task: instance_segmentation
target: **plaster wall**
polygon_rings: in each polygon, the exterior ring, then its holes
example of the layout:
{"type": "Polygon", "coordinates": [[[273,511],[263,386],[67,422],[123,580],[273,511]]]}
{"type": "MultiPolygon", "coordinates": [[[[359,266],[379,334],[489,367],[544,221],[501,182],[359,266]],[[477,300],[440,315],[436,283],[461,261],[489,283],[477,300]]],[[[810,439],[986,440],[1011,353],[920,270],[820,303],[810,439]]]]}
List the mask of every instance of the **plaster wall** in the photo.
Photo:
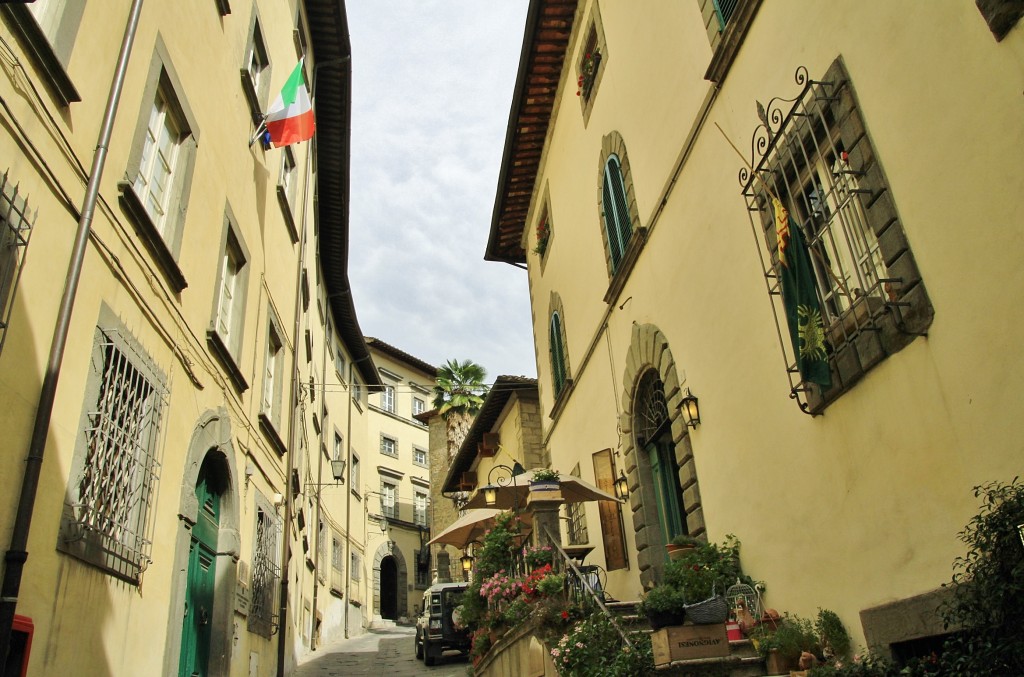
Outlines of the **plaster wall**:
{"type": "MultiPolygon", "coordinates": [[[[702,425],[690,434],[709,536],[716,541],[733,532],[742,540],[744,568],[768,584],[767,604],[805,615],[830,607],[857,633],[859,610],[927,592],[950,578],[952,559],[963,551],[955,535],[974,512],[973,485],[1015,477],[1023,435],[1005,414],[1005,404],[1021,399],[1024,366],[1011,359],[1016,320],[1003,301],[1024,291],[1019,259],[1023,209],[1012,197],[1024,188],[1016,151],[1024,140],[1024,124],[1016,114],[1024,72],[1021,28],[997,44],[974,5],[941,4],[911,23],[897,5],[879,2],[840,7],[790,0],[762,4],[734,64],[715,95],[703,76],[711,55],[696,3],[662,3],[644,14],[607,0],[600,3],[609,55],[587,126],[576,104],[574,71],[583,23],[577,21],[526,233],[526,251],[533,249],[540,197],[547,189],[555,234],[542,272],[537,255],[528,254],[538,356],[547,356],[547,303],[553,290],[562,297],[573,393],[556,419],[544,421],[553,467],[566,471],[578,461],[587,480],[590,452],[617,444],[616,422],[633,384],[625,382],[633,324],[652,324],[663,332],[675,359],[680,382],[700,398],[702,425]],[[816,79],[842,55],[936,313],[929,334],[883,361],[818,417],[806,416],[792,401],[754,239],[736,178],[742,163],[713,124],[717,122],[744,153],[757,120],[754,102],[798,94],[792,73],[803,64],[816,79]],[[615,129],[625,141],[641,223],[651,234],[620,294],[604,303],[608,282],[600,231],[599,182],[601,138],[615,129]],[[696,126],[700,104],[711,97],[706,124],[696,126]],[[684,154],[684,141],[695,127],[695,143],[684,154]]],[[[539,359],[541,409],[552,412],[550,364],[539,359]]],[[[635,598],[637,581],[618,575],[609,578],[612,595],[635,598]]]]}

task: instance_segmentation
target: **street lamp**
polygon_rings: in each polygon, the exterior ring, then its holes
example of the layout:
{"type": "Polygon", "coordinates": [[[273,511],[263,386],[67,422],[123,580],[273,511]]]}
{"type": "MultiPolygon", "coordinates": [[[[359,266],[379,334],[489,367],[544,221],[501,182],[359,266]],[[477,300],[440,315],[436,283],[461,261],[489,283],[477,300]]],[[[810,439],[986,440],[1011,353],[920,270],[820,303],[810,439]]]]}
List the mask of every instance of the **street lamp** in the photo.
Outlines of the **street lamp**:
{"type": "Polygon", "coordinates": [[[483,493],[485,504],[492,508],[497,502],[497,493],[499,488],[511,484],[514,478],[525,473],[525,469],[517,460],[512,467],[503,464],[499,464],[492,467],[488,474],[488,484],[481,489],[483,493]],[[496,471],[500,471],[496,480],[492,477],[496,471]],[[508,477],[503,475],[508,472],[508,477]]]}
{"type": "Polygon", "coordinates": [[[614,488],[616,497],[620,499],[624,499],[628,497],[629,492],[628,481],[623,471],[620,468],[620,476],[614,481],[614,488]]]}
{"type": "Polygon", "coordinates": [[[698,398],[692,394],[689,388],[687,387],[683,398],[680,407],[686,425],[691,428],[695,428],[701,423],[698,398]]]}

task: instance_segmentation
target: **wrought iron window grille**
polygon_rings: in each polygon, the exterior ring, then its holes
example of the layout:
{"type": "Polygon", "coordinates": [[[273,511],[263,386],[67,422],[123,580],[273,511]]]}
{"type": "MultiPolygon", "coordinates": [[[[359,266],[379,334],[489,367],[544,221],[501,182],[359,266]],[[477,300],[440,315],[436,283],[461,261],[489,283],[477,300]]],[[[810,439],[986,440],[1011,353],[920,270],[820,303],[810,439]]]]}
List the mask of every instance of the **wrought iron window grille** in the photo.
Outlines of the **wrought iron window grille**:
{"type": "Polygon", "coordinates": [[[6,170],[0,178],[0,352],[6,339],[15,293],[23,268],[34,221],[38,212],[30,215],[27,199],[19,194],[19,185],[12,186],[9,179],[9,174],[6,170]]]}
{"type": "Polygon", "coordinates": [[[98,329],[93,357],[94,368],[98,376],[95,401],[86,415],[84,431],[85,449],[81,472],[67,506],[61,532],[61,542],[65,549],[127,581],[138,582],[151,561],[154,511],[150,509],[155,502],[160,465],[159,457],[162,414],[167,402],[168,393],[154,363],[115,329],[98,329]]]}
{"type": "Polygon", "coordinates": [[[280,568],[276,561],[277,543],[281,528],[277,520],[269,513],[259,508],[257,516],[256,540],[253,552],[252,581],[251,590],[252,597],[248,622],[249,631],[268,637],[276,633],[279,627],[279,617],[275,612],[275,594],[280,578],[280,568]]]}
{"type": "Polygon", "coordinates": [[[790,395],[805,413],[816,414],[861,377],[870,367],[924,332],[909,326],[904,315],[913,304],[907,297],[920,282],[915,264],[912,277],[891,273],[899,258],[909,250],[900,225],[896,225],[901,246],[881,245],[896,217],[881,224],[866,215],[877,199],[888,190],[863,127],[848,79],[837,74],[842,68],[834,65],[827,79],[812,81],[803,65],[795,70],[795,83],[802,89],[793,99],[772,98],[766,107],[756,101],[759,123],[752,134],[750,163],[738,173],[775,318],[777,332],[790,382],[790,395]],[[800,227],[813,268],[833,385],[826,389],[802,379],[788,334],[781,285],[781,269],[772,199],[777,197],[790,213],[790,227],[800,227]],[[882,336],[891,328],[910,337],[901,343],[882,336]]]}

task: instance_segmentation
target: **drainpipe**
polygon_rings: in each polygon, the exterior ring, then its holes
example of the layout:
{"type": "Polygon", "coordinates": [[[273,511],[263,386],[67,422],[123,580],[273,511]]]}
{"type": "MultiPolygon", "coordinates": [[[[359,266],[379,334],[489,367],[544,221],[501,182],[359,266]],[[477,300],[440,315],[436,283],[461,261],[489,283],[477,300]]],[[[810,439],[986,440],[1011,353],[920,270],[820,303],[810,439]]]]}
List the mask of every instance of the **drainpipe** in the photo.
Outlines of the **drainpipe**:
{"type": "MultiPolygon", "coordinates": [[[[300,252],[296,285],[295,331],[295,350],[293,354],[292,387],[292,419],[291,446],[287,455],[285,486],[285,516],[283,535],[279,609],[278,620],[280,629],[277,650],[277,677],[285,677],[286,645],[288,625],[288,589],[289,563],[291,555],[291,526],[294,496],[291,491],[291,478],[294,467],[294,450],[299,446],[299,433],[302,423],[299,419],[298,405],[299,383],[299,345],[302,315],[301,306],[301,279],[305,258],[309,187],[312,176],[312,163],[313,149],[311,145],[307,151],[302,213],[300,229],[300,252]]],[[[315,116],[317,76],[321,67],[347,62],[350,57],[346,56],[314,64],[310,95],[311,106],[315,116]]],[[[318,201],[314,206],[314,221],[319,217],[318,201]]]]}
{"type": "Polygon", "coordinates": [[[41,389],[10,545],[5,555],[5,569],[0,591],[0,654],[5,664],[10,646],[10,637],[17,604],[24,564],[28,557],[27,546],[34,505],[64,351],[66,345],[75,298],[84,262],[85,253],[114,121],[141,12],[142,0],[133,0],[105,110],[92,167],[81,209],[79,221],[41,389]]]}
{"type": "MultiPolygon", "coordinates": [[[[322,480],[323,460],[320,456],[321,450],[318,446],[313,452],[317,459],[317,467],[316,486],[314,495],[316,499],[316,535],[314,541],[314,568],[311,619],[313,628],[317,628],[318,591],[320,587],[320,559],[322,531],[322,493],[323,485],[322,480]]],[[[328,349],[328,342],[324,341],[322,346],[321,375],[319,387],[321,399],[320,413],[325,414],[326,381],[328,349]]],[[[326,416],[322,416],[320,439],[331,439],[327,427],[328,421],[326,416]]],[[[311,629],[310,649],[316,652],[317,644],[317,638],[311,629]]],[[[329,339],[333,341],[333,332],[329,339]]]]}

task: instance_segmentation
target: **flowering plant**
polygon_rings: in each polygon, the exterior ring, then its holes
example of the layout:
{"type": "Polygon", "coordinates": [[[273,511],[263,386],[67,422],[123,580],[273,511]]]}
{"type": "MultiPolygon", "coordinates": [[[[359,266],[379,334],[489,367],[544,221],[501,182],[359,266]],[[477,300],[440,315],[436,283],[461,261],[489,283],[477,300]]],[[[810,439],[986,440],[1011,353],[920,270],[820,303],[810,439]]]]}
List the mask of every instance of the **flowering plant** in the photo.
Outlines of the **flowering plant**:
{"type": "Polygon", "coordinates": [[[583,96],[584,99],[588,99],[590,94],[601,59],[601,55],[599,51],[595,50],[586,54],[581,64],[581,73],[578,79],[578,87],[577,96],[583,96]]]}
{"type": "Polygon", "coordinates": [[[527,565],[530,569],[535,569],[544,565],[553,563],[553,549],[548,545],[542,546],[523,546],[522,554],[527,565]]]}
{"type": "Polygon", "coordinates": [[[559,471],[551,469],[544,468],[542,469],[535,470],[530,481],[537,482],[559,481],[560,477],[559,471]]]}
{"type": "Polygon", "coordinates": [[[622,677],[654,673],[653,656],[650,637],[644,633],[631,633],[632,647],[627,645],[611,621],[599,611],[575,625],[569,633],[565,634],[549,652],[561,676],[570,677],[599,674],[603,676],[622,677]]]}
{"type": "Polygon", "coordinates": [[[546,216],[538,225],[536,230],[537,238],[537,244],[533,250],[536,253],[542,256],[545,254],[550,236],[550,228],[546,216]]]}

